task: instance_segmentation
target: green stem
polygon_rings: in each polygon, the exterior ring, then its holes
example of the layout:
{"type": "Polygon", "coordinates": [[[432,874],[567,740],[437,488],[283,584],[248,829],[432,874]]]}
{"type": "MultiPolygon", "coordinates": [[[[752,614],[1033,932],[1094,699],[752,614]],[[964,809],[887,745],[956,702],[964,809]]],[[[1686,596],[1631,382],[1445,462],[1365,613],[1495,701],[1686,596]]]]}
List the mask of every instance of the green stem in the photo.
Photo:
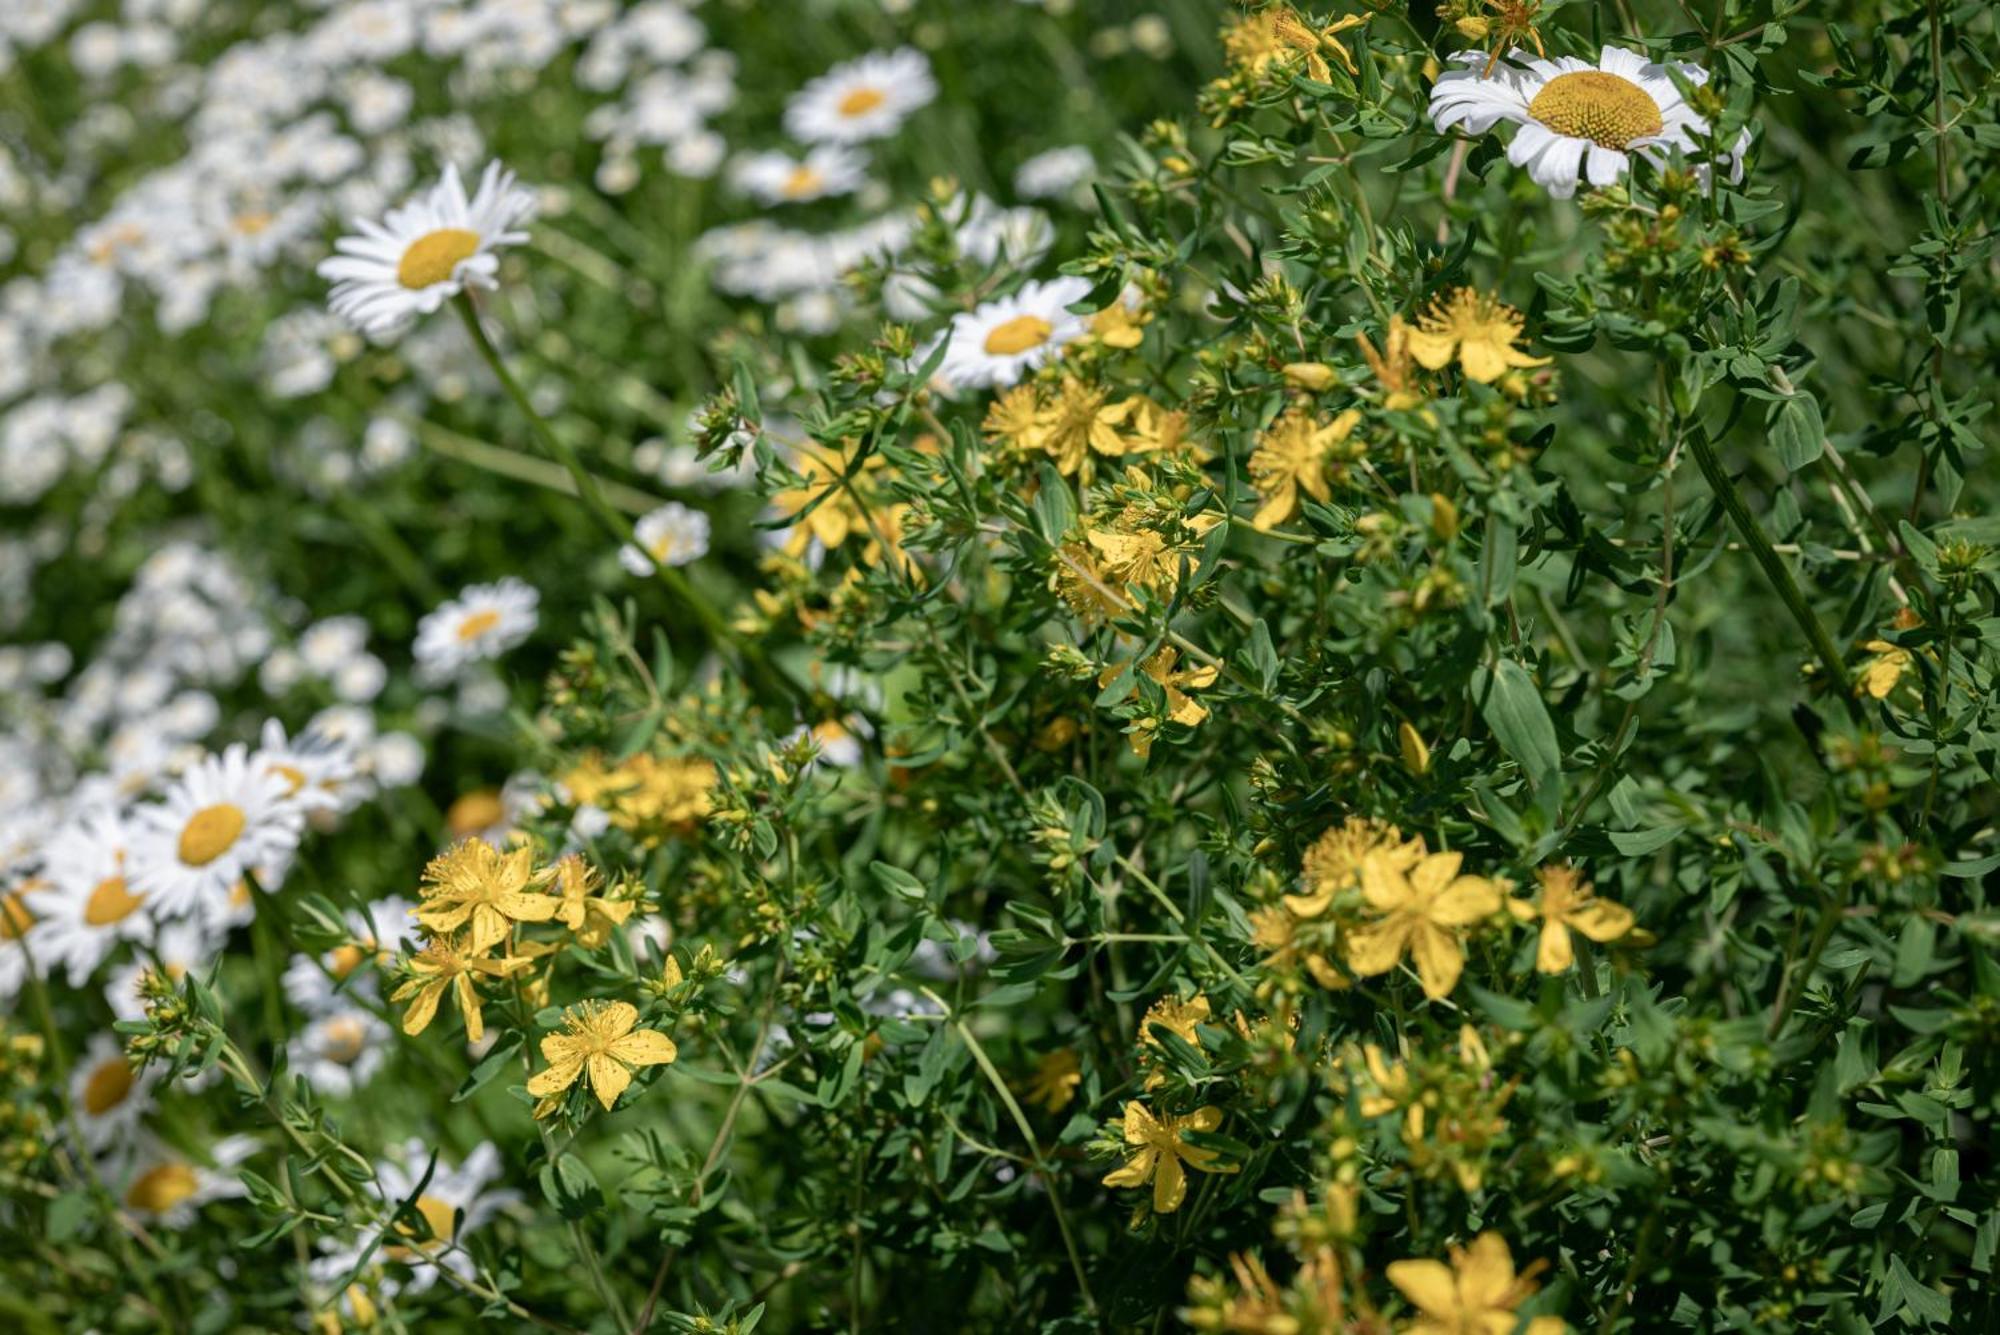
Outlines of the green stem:
{"type": "MultiPolygon", "coordinates": [[[[585,469],[574,449],[554,432],[507,367],[483,327],[469,293],[461,292],[454,303],[474,346],[534,435],[538,444],[567,471],[580,498],[605,530],[618,542],[639,545],[630,521],[607,501],[595,477],[585,469]]],[[[695,615],[718,648],[726,646],[736,651],[746,669],[797,702],[809,703],[809,695],[801,685],[775,668],[757,647],[745,641],[679,569],[654,561],[653,568],[660,582],[695,615]]]]}
{"type": "Polygon", "coordinates": [[[1745,544],[1807,638],[1849,714],[1858,721],[1862,717],[1842,657],[1823,624],[1805,600],[1788,567],[1782,562],[1720,461],[1705,431],[1692,431],[1688,438],[1701,471],[1745,544]]]}

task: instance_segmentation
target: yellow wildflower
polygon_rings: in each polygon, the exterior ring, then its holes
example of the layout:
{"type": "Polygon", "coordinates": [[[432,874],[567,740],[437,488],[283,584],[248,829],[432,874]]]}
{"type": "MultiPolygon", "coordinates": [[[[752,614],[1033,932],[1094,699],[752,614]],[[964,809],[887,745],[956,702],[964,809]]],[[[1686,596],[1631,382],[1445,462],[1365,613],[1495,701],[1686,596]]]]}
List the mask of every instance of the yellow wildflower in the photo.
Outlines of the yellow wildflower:
{"type": "Polygon", "coordinates": [[[632,901],[607,899],[596,894],[598,874],[580,855],[572,854],[561,859],[552,870],[558,903],[553,917],[572,932],[585,947],[594,949],[602,945],[614,928],[628,919],[634,908],[632,901]]]}
{"type": "Polygon", "coordinates": [[[1060,1048],[1045,1054],[1038,1062],[1027,1091],[1028,1100],[1052,1114],[1059,1112],[1072,1101],[1081,1080],[1080,1059],[1073,1048],[1060,1048]]]}
{"type": "Polygon", "coordinates": [[[1042,407],[1036,390],[1031,384],[1018,384],[1004,391],[990,404],[982,424],[982,433],[989,441],[1023,453],[1042,451],[1045,432],[1042,423],[1042,407]]]}
{"type": "Polygon", "coordinates": [[[1389,1280],[1422,1314],[1406,1328],[1408,1335],[1507,1335],[1517,1327],[1516,1308],[1537,1290],[1531,1272],[1517,1275],[1508,1246],[1497,1232],[1480,1233],[1468,1248],[1451,1247],[1449,1265],[1433,1259],[1412,1259],[1391,1263],[1385,1271],[1389,1280]]]}
{"type": "Polygon", "coordinates": [[[558,904],[550,897],[526,890],[534,874],[531,849],[523,846],[503,855],[484,839],[468,839],[432,860],[423,871],[422,903],[414,912],[419,922],[433,934],[449,934],[470,923],[470,952],[481,955],[509,936],[514,922],[544,922],[554,915],[558,904]]]}
{"type": "Polygon", "coordinates": [[[1578,872],[1567,866],[1544,866],[1537,871],[1540,887],[1539,906],[1519,898],[1509,897],[1508,908],[1521,921],[1531,921],[1538,916],[1543,920],[1535,965],[1543,973],[1560,973],[1570,968],[1574,959],[1570,931],[1574,929],[1593,941],[1608,942],[1626,934],[1634,926],[1634,915],[1621,905],[1596,897],[1592,886],[1582,880],[1578,872]]]}
{"type": "MultiPolygon", "coordinates": [[[[1162,687],[1165,695],[1169,719],[1188,727],[1196,727],[1210,715],[1208,710],[1188,693],[1212,686],[1219,676],[1219,667],[1210,665],[1174,671],[1179,652],[1172,647],[1164,647],[1141,665],[1141,671],[1162,687]]],[[[1134,753],[1143,758],[1149,756],[1154,736],[1150,728],[1130,731],[1130,743],[1134,753]]],[[[1100,686],[1108,685],[1123,669],[1123,664],[1112,664],[1100,676],[1100,686]]]]}
{"type": "Polygon", "coordinates": [[[1348,15],[1317,31],[1287,6],[1277,5],[1239,21],[1223,33],[1225,48],[1231,62],[1253,74],[1260,74],[1277,64],[1302,63],[1308,77],[1322,84],[1331,80],[1331,67],[1320,53],[1322,49],[1330,51],[1350,74],[1357,73],[1350,51],[1336,36],[1367,21],[1366,16],[1348,15]]]}
{"type": "Polygon", "coordinates": [[[1392,410],[1406,410],[1417,406],[1425,397],[1417,385],[1416,372],[1410,350],[1410,329],[1400,315],[1391,315],[1385,336],[1383,349],[1378,351],[1365,332],[1356,334],[1356,340],[1381,389],[1383,407],[1392,410]]]}
{"type": "Polygon", "coordinates": [[[620,768],[631,780],[631,786],[620,794],[609,810],[612,825],[655,845],[670,831],[689,828],[708,815],[717,775],[714,765],[707,759],[640,754],[620,768]]]}
{"type": "Polygon", "coordinates": [[[1215,1106],[1205,1106],[1183,1116],[1154,1117],[1139,1101],[1130,1101],[1124,1106],[1123,1140],[1135,1150],[1125,1164],[1106,1175],[1102,1184],[1113,1187],[1140,1187],[1153,1182],[1153,1209],[1161,1214],[1177,1211],[1186,1195],[1185,1166],[1202,1172],[1233,1171],[1216,1164],[1216,1152],[1186,1143],[1182,1137],[1186,1131],[1210,1132],[1220,1125],[1223,1113],[1215,1106]]]}
{"type": "Polygon", "coordinates": [[[1450,294],[1436,297],[1407,335],[1410,353],[1421,365],[1432,370],[1442,369],[1456,358],[1465,375],[1482,383],[1491,383],[1511,368],[1547,365],[1549,358],[1533,358],[1513,346],[1522,336],[1524,321],[1515,309],[1470,287],[1459,287],[1450,294]]]}
{"type": "Polygon", "coordinates": [[[392,994],[391,1001],[412,1001],[403,1019],[403,1032],[412,1036],[422,1033],[430,1024],[445,993],[450,990],[461,1014],[469,1041],[478,1042],[484,1037],[482,1003],[474,977],[504,978],[530,965],[529,958],[511,956],[487,957],[483,951],[472,951],[450,937],[439,936],[426,943],[406,964],[410,977],[392,994]]]}
{"type": "Polygon", "coordinates": [[[1109,457],[1123,456],[1131,447],[1120,431],[1142,400],[1130,398],[1108,405],[1108,392],[1066,375],[1055,393],[1038,415],[1036,428],[1040,434],[1040,447],[1053,459],[1059,472],[1066,477],[1082,473],[1087,477],[1092,453],[1109,457]]]}
{"type": "Polygon", "coordinates": [[[1422,840],[1405,841],[1398,827],[1371,818],[1349,817],[1342,825],[1326,831],[1304,854],[1301,879],[1306,893],[1284,897],[1285,907],[1301,918],[1314,918],[1324,913],[1338,894],[1359,888],[1362,861],[1371,854],[1391,855],[1401,867],[1413,866],[1423,852],[1422,840]]]}
{"type": "Polygon", "coordinates": [[[1329,423],[1322,423],[1308,411],[1293,409],[1283,414],[1264,430],[1248,462],[1249,478],[1264,501],[1250,522],[1261,531],[1268,531],[1297,515],[1301,490],[1322,503],[1331,498],[1327,458],[1336,445],[1347,440],[1360,420],[1359,412],[1349,408],[1329,423]]]}
{"type": "Polygon", "coordinates": [[[539,1044],[543,1055],[552,1065],[527,1081],[527,1092],[546,1102],[535,1110],[538,1116],[553,1110],[555,1097],[586,1075],[591,1090],[607,1113],[630,1083],[632,1067],[672,1063],[678,1055],[671,1038],[655,1030],[635,1029],[639,1011],[629,1003],[589,1001],[565,1009],[562,1032],[545,1036],[539,1044]]]}
{"type": "Polygon", "coordinates": [[[1387,973],[1408,953],[1413,959],[1427,997],[1440,1000],[1451,992],[1464,968],[1462,930],[1502,908],[1500,887],[1486,878],[1458,874],[1463,855],[1454,851],[1424,855],[1412,868],[1396,856],[1373,853],[1363,860],[1360,880],[1364,900],[1381,915],[1344,936],[1344,957],[1349,968],[1362,977],[1387,973]]]}
{"type": "Polygon", "coordinates": [[[851,537],[862,539],[862,562],[873,565],[886,556],[907,568],[911,559],[902,548],[902,522],[908,506],[878,497],[879,484],[873,476],[888,466],[881,454],[871,454],[856,471],[851,465],[859,444],[848,442],[839,457],[814,449],[801,449],[792,462],[802,484],[779,492],[771,499],[776,511],[795,520],[782,550],[794,557],[805,554],[815,539],[828,551],[840,547],[851,537]]]}
{"type": "Polygon", "coordinates": [[[1880,639],[1868,641],[1865,648],[1876,656],[1865,665],[1856,686],[1856,694],[1865,694],[1876,700],[1882,700],[1892,693],[1899,681],[1912,665],[1913,659],[1910,651],[1880,639]]]}
{"type": "Polygon", "coordinates": [[[1143,326],[1151,320],[1151,314],[1127,305],[1122,299],[1096,312],[1090,319],[1090,333],[1105,347],[1127,350],[1139,347],[1143,340],[1143,326]]]}

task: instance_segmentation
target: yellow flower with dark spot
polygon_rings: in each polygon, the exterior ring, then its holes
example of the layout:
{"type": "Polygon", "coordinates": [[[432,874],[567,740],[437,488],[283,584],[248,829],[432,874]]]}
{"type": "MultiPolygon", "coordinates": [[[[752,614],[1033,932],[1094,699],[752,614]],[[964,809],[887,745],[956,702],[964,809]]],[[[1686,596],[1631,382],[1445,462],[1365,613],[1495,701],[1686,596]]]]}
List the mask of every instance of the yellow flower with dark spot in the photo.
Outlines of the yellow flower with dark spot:
{"type": "Polygon", "coordinates": [[[1572,867],[1546,866],[1538,870],[1540,885],[1539,905],[1516,897],[1508,899],[1508,909],[1522,922],[1542,918],[1542,923],[1535,967],[1542,973],[1560,973],[1570,968],[1575,958],[1569,932],[1574,929],[1595,942],[1609,942],[1627,934],[1635,923],[1631,911],[1611,901],[1596,897],[1593,889],[1572,867]]]}
{"type": "Polygon", "coordinates": [[[1427,369],[1440,370],[1456,359],[1467,378],[1490,385],[1510,368],[1546,365],[1550,359],[1531,357],[1513,345],[1523,337],[1524,321],[1515,309],[1467,286],[1436,298],[1407,335],[1411,355],[1427,369]]]}
{"type": "Polygon", "coordinates": [[[552,870],[558,904],[554,917],[572,932],[585,947],[594,949],[603,944],[614,928],[628,919],[634,908],[633,901],[608,899],[594,893],[598,887],[598,873],[580,855],[572,854],[561,859],[552,870]]]}
{"type": "Polygon", "coordinates": [[[1124,1106],[1123,1140],[1135,1150],[1125,1164],[1106,1175],[1102,1184],[1113,1187],[1142,1187],[1150,1181],[1153,1185],[1153,1208],[1158,1214],[1171,1213],[1179,1209],[1186,1195],[1185,1167],[1204,1172],[1235,1171],[1216,1164],[1216,1152],[1186,1143],[1182,1138],[1187,1131],[1211,1132],[1221,1124],[1222,1112],[1214,1106],[1203,1106],[1184,1116],[1156,1117],[1135,1099],[1124,1106]]]}
{"type": "Polygon", "coordinates": [[[554,1109],[554,1098],[586,1075],[590,1089],[607,1112],[631,1082],[631,1068],[670,1063],[678,1056],[673,1040],[658,1031],[635,1028],[639,1013],[630,1003],[589,1001],[565,1010],[562,1032],[545,1036],[539,1044],[543,1055],[552,1065],[526,1082],[528,1093],[546,1102],[535,1110],[538,1117],[554,1109]]]}

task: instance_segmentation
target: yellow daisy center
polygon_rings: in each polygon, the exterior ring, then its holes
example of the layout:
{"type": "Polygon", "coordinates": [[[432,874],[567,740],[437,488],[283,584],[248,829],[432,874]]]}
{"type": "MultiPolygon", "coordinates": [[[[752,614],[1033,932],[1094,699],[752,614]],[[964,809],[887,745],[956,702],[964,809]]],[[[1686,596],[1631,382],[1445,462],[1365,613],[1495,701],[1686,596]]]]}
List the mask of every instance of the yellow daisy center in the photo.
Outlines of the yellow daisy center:
{"type": "Polygon", "coordinates": [[[457,638],[462,642],[468,642],[493,629],[500,621],[499,611],[489,608],[471,613],[462,619],[457,629],[457,638]]]}
{"type": "Polygon", "coordinates": [[[336,980],[343,980],[361,964],[366,954],[362,946],[350,943],[335,948],[327,953],[328,970],[336,980]]]}
{"type": "Polygon", "coordinates": [[[842,117],[851,118],[862,116],[882,105],[888,99],[885,92],[875,87],[856,87],[848,92],[837,105],[837,111],[842,117]]]}
{"type": "Polygon", "coordinates": [[[505,809],[499,794],[489,790],[482,790],[462,795],[453,802],[446,815],[447,827],[454,837],[462,838],[480,830],[496,825],[504,818],[505,809]]]}
{"type": "Polygon", "coordinates": [[[104,1062],[91,1071],[85,1082],[82,1100],[84,1110],[91,1116],[102,1116],[122,1104],[131,1091],[135,1078],[132,1067],[123,1055],[119,1055],[104,1062]]]}
{"type": "Polygon", "coordinates": [[[275,220],[272,213],[265,211],[249,211],[236,215],[231,221],[238,234],[253,237],[259,235],[268,229],[275,220]]]}
{"type": "Polygon", "coordinates": [[[19,893],[10,893],[0,897],[0,940],[14,940],[22,936],[33,924],[34,920],[28,911],[19,893]]]}
{"type": "MultiPolygon", "coordinates": [[[[429,1194],[419,1196],[414,1207],[427,1223],[433,1239],[417,1244],[418,1248],[427,1251],[435,1249],[454,1239],[455,1208],[451,1204],[429,1194]]],[[[392,1247],[384,1249],[398,1259],[409,1259],[413,1249],[405,1247],[392,1247]]],[[[413,1231],[404,1227],[405,1236],[413,1231]]]]}
{"type": "Polygon", "coordinates": [[[125,879],[121,874],[104,878],[94,889],[85,904],[83,919],[88,926],[103,927],[122,921],[140,906],[144,896],[130,893],[125,879]]]}
{"type": "Polygon", "coordinates": [[[988,334],[984,342],[984,351],[993,356],[1009,356],[1027,352],[1047,342],[1053,331],[1051,323],[1033,315],[1020,315],[995,327],[988,334]]]}
{"type": "Polygon", "coordinates": [[[1659,134],[1664,124],[1658,104],[1641,86],[1621,76],[1601,71],[1592,70],[1562,74],[1551,80],[1532,99],[1527,110],[1534,119],[1559,134],[1586,140],[1606,149],[1622,150],[1637,139],[1659,134]]]}
{"type": "Polygon", "coordinates": [[[361,1057],[364,1047],[365,1031],[360,1021],[351,1017],[340,1017],[326,1025],[324,1051],[327,1059],[344,1066],[353,1064],[361,1057]]]}
{"type": "Polygon", "coordinates": [[[295,766],[278,762],[269,767],[269,772],[283,779],[287,785],[286,796],[294,796],[306,785],[307,777],[303,771],[295,766]]]}
{"type": "Polygon", "coordinates": [[[781,187],[781,192],[786,198],[796,200],[811,194],[820,189],[824,183],[824,178],[820,173],[809,166],[801,164],[793,169],[781,187]]]}
{"type": "Polygon", "coordinates": [[[443,228],[426,233],[407,247],[397,267],[397,280],[405,288],[418,290],[449,280],[458,264],[474,254],[481,242],[478,233],[463,228],[443,228]]]}
{"type": "Polygon", "coordinates": [[[162,1164],[148,1170],[135,1179],[128,1190],[125,1199],[126,1206],[157,1214],[165,1212],[194,1195],[198,1187],[198,1180],[193,1169],[186,1164],[175,1162],[162,1164]]]}
{"type": "Polygon", "coordinates": [[[231,803],[220,803],[199,809],[189,818],[179,838],[178,853],[180,861],[191,866],[204,866],[210,864],[230,849],[245,828],[246,818],[243,809],[231,803]]]}

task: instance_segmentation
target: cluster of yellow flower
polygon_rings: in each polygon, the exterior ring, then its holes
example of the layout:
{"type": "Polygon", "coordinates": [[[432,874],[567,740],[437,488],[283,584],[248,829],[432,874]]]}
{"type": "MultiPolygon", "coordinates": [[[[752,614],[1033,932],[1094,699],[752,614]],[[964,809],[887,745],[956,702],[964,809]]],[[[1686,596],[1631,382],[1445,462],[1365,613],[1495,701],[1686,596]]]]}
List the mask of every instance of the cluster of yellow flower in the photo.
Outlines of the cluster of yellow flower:
{"type": "Polygon", "coordinates": [[[0,1020],[0,1166],[11,1173],[20,1172],[43,1158],[53,1140],[53,1125],[42,1100],[44,1041],[39,1035],[17,1032],[0,1020]]]}
{"type": "Polygon", "coordinates": [[[412,1036],[427,1029],[448,992],[461,1014],[469,1040],[479,1042],[484,1034],[482,985],[511,978],[527,998],[545,998],[548,978],[524,979],[537,960],[553,955],[562,941],[527,939],[519,929],[525,924],[559,924],[571,939],[588,948],[601,947],[611,931],[631,915],[640,896],[636,886],[622,882],[608,895],[602,893],[597,872],[574,853],[538,870],[533,847],[523,844],[503,852],[481,838],[470,838],[432,860],[424,870],[415,917],[427,940],[403,962],[405,978],[391,999],[408,1003],[403,1030],[412,1036]]]}
{"type": "Polygon", "coordinates": [[[560,778],[573,803],[604,809],[613,827],[622,830],[650,848],[672,835],[689,833],[709,812],[718,775],[712,762],[699,757],[663,756],[642,752],[614,765],[607,765],[601,754],[586,754],[560,778]]]}
{"type": "MultiPolygon", "coordinates": [[[[1479,1191],[1491,1153],[1508,1129],[1502,1114],[1519,1081],[1496,1082],[1486,1045],[1472,1025],[1461,1026],[1456,1052],[1414,1055],[1392,1061],[1375,1043],[1345,1051],[1333,1077],[1337,1088],[1353,1088],[1358,1095],[1356,1110],[1364,1120],[1401,1112],[1399,1132],[1411,1169],[1423,1178],[1450,1177],[1465,1192],[1479,1191]]],[[[1359,1149],[1353,1130],[1339,1127],[1330,1144],[1336,1161],[1352,1156],[1359,1149]]]]}
{"type": "Polygon", "coordinates": [[[1098,458],[1117,459],[1139,454],[1183,454],[1196,448],[1187,433],[1186,413],[1165,410],[1143,396],[1128,396],[1112,402],[1109,390],[1066,372],[1053,382],[1027,381],[1000,394],[989,407],[982,430],[988,442],[1000,450],[1002,460],[1027,461],[1047,457],[1064,477],[1076,477],[1087,486],[1092,480],[1098,458]]]}
{"type": "Polygon", "coordinates": [[[1351,816],[1343,825],[1325,833],[1304,855],[1301,893],[1285,896],[1251,914],[1256,943],[1269,952],[1265,963],[1277,987],[1302,969],[1324,987],[1340,989],[1351,982],[1332,962],[1336,950],[1349,975],[1363,978],[1389,973],[1408,956],[1427,996],[1435,1000],[1451,994],[1464,968],[1466,935],[1507,911],[1520,921],[1541,923],[1536,968],[1545,973],[1563,972],[1573,964],[1572,930],[1600,943],[1621,938],[1633,930],[1633,915],[1624,907],[1600,898],[1572,867],[1549,866],[1538,869],[1539,895],[1534,901],[1506,895],[1506,882],[1461,873],[1462,854],[1428,850],[1421,836],[1407,839],[1391,824],[1351,816]]]}

